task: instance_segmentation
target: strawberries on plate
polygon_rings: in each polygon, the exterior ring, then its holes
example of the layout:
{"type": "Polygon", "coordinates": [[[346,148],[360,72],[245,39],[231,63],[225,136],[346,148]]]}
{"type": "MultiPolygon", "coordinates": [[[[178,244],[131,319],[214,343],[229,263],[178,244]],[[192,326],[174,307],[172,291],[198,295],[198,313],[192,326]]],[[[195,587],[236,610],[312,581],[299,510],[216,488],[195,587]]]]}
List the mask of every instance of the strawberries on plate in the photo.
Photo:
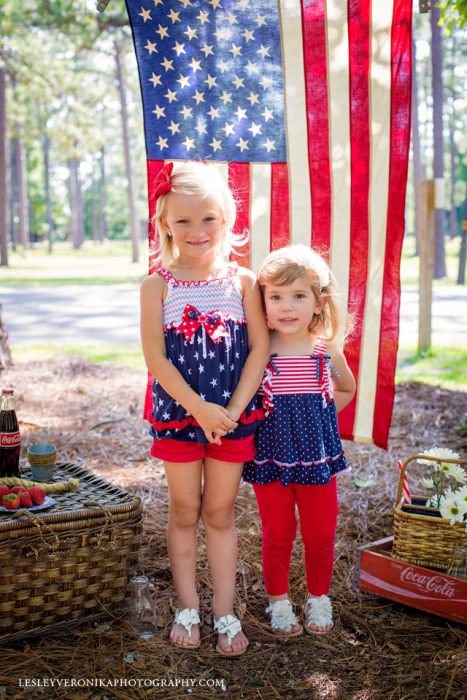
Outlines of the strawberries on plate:
{"type": "Polygon", "coordinates": [[[27,491],[30,495],[34,505],[40,505],[44,502],[46,495],[46,490],[38,486],[28,487],[27,491]]]}
{"type": "Polygon", "coordinates": [[[28,508],[33,506],[33,503],[32,498],[30,492],[29,494],[26,490],[23,492],[19,493],[20,502],[20,506],[23,507],[28,508]]]}
{"type": "Polygon", "coordinates": [[[17,509],[20,505],[20,498],[18,494],[14,493],[3,494],[1,502],[3,507],[12,510],[17,509]]]}

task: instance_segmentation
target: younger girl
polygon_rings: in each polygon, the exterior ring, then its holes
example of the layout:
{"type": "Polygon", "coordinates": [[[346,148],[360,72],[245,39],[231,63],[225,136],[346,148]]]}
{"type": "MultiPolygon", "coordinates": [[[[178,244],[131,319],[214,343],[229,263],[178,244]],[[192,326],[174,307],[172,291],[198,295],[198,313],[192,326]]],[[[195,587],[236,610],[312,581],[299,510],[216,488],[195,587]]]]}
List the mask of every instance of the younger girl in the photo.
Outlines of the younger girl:
{"type": "Polygon", "coordinates": [[[195,581],[198,523],[203,518],[206,535],[208,559],[212,578],[214,627],[218,634],[217,652],[234,656],[244,653],[248,645],[239,621],[233,614],[237,556],[237,541],[234,517],[234,504],[244,463],[254,456],[254,432],[265,413],[257,403],[256,394],[268,357],[268,334],[262,311],[259,289],[253,273],[224,261],[235,242],[232,232],[236,213],[234,197],[216,167],[194,162],[186,162],[175,167],[170,162],[158,175],[155,186],[157,200],[155,217],[159,238],[159,254],[157,272],[143,280],[141,291],[141,336],[146,365],[154,378],[152,434],[154,439],[151,455],[164,461],[169,494],[168,551],[179,605],[170,636],[173,645],[192,648],[199,646],[199,601],[195,581]]]}
{"type": "Polygon", "coordinates": [[[245,466],[244,479],[253,484],[262,523],[263,542],[262,551],[265,585],[270,603],[266,611],[271,614],[271,626],[276,633],[292,636],[301,634],[303,630],[294,613],[288,595],[290,559],[296,532],[296,506],[299,512],[301,532],[305,551],[305,563],[308,597],[304,606],[305,628],[308,633],[326,633],[333,627],[331,602],[328,597],[331,582],[338,507],[335,475],[350,468],[343,453],[337,425],[337,413],[352,400],[355,390],[355,382],[343,354],[332,340],[336,337],[340,324],[333,277],[325,261],[314,251],[303,245],[295,245],[272,252],[263,263],[259,275],[267,321],[270,330],[271,354],[262,387],[264,402],[269,414],[257,433],[257,456],[245,466]]]}

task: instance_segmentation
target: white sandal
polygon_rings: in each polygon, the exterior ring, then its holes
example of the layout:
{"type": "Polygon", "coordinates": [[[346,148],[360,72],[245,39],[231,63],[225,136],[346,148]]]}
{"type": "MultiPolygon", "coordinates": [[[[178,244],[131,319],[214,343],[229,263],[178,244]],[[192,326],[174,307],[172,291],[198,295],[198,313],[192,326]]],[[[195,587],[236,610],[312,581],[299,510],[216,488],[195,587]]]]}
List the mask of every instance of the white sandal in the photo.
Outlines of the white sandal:
{"type": "MultiPolygon", "coordinates": [[[[228,614],[216,620],[214,617],[213,629],[219,634],[226,634],[227,636],[228,645],[231,646],[233,638],[242,630],[242,627],[240,621],[235,615],[228,614]]],[[[216,650],[219,654],[230,657],[242,656],[246,651],[246,649],[238,652],[230,652],[224,651],[217,643],[216,650]]]]}
{"type": "MultiPolygon", "coordinates": [[[[195,624],[200,624],[200,618],[197,610],[186,608],[181,611],[177,609],[175,615],[174,624],[179,624],[184,627],[188,634],[188,639],[191,639],[192,626],[195,624]]],[[[200,640],[197,644],[187,643],[180,644],[173,642],[171,642],[173,646],[188,649],[197,649],[200,645],[200,640]]]]}
{"type": "Polygon", "coordinates": [[[299,623],[294,613],[290,600],[285,599],[283,600],[278,600],[270,604],[266,609],[266,613],[269,613],[271,618],[271,627],[274,633],[284,636],[291,637],[300,636],[303,632],[303,628],[299,623]],[[293,628],[297,626],[300,628],[297,631],[293,632],[293,628]]]}
{"type": "Polygon", "coordinates": [[[332,605],[329,597],[325,595],[322,595],[317,597],[309,596],[307,601],[303,607],[306,622],[305,627],[306,632],[310,634],[325,634],[331,631],[332,627],[328,630],[322,629],[322,631],[311,629],[311,625],[315,626],[319,628],[324,628],[328,626],[333,626],[332,609],[332,605]]]}

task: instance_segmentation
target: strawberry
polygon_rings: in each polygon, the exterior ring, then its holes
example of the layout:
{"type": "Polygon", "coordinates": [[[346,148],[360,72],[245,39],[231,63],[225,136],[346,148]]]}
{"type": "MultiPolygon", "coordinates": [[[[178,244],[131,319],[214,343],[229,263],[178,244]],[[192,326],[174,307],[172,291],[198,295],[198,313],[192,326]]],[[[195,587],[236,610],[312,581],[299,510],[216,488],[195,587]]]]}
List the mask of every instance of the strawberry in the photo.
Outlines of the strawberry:
{"type": "Polygon", "coordinates": [[[28,487],[27,492],[29,493],[34,504],[40,505],[45,501],[46,491],[41,487],[38,486],[28,487]]]}
{"type": "Polygon", "coordinates": [[[8,486],[6,485],[1,485],[0,488],[0,501],[2,497],[2,496],[8,493],[10,493],[10,490],[8,486]]]}
{"type": "Polygon", "coordinates": [[[11,493],[18,493],[25,492],[26,490],[26,488],[20,485],[19,485],[12,487],[10,490],[11,493]]]}
{"type": "Polygon", "coordinates": [[[31,507],[33,504],[31,496],[27,491],[23,492],[19,494],[20,501],[20,505],[27,508],[31,507]]]}
{"type": "Polygon", "coordinates": [[[2,506],[8,509],[17,509],[20,505],[20,499],[18,494],[10,493],[2,496],[2,506]]]}

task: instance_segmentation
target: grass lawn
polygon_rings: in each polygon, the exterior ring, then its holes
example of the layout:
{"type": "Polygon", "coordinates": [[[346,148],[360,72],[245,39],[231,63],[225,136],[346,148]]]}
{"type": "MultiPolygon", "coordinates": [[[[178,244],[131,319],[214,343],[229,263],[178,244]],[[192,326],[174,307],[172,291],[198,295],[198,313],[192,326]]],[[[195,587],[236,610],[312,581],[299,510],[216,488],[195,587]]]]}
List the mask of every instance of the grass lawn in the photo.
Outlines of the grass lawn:
{"type": "Polygon", "coordinates": [[[131,245],[129,241],[107,241],[102,244],[96,244],[87,240],[80,250],[73,250],[69,243],[56,243],[52,254],[48,254],[46,245],[38,244],[27,252],[9,252],[9,266],[0,268],[0,285],[46,284],[55,285],[74,284],[108,284],[139,283],[147,273],[147,245],[143,241],[140,248],[140,262],[131,263],[131,245]]]}
{"type": "Polygon", "coordinates": [[[100,363],[114,363],[121,364],[146,371],[145,363],[141,348],[138,344],[118,345],[101,343],[84,345],[60,344],[52,344],[20,346],[12,346],[12,354],[14,360],[31,362],[49,359],[58,354],[63,354],[82,358],[91,362],[100,363]]]}
{"type": "Polygon", "coordinates": [[[417,381],[432,385],[441,386],[453,389],[464,389],[467,385],[467,352],[466,348],[442,347],[436,347],[427,352],[421,354],[417,352],[399,350],[396,374],[396,382],[411,381],[417,381]]]}

